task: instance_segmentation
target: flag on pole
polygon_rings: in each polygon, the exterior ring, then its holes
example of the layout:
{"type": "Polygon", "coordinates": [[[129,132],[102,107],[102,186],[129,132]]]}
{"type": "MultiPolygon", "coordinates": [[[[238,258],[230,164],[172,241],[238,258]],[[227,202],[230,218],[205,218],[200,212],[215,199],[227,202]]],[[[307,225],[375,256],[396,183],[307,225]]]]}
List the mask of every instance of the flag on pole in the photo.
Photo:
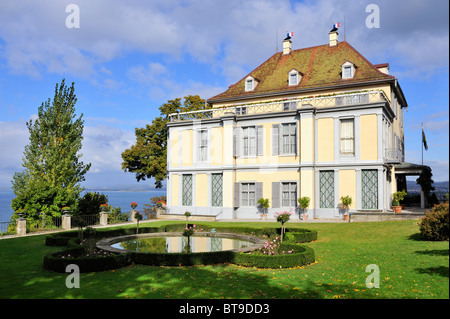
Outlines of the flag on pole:
{"type": "Polygon", "coordinates": [[[428,147],[424,131],[423,126],[422,124],[422,138],[423,148],[424,146],[425,150],[428,150],[428,147]]]}
{"type": "Polygon", "coordinates": [[[288,32],[287,35],[287,37],[293,37],[294,35],[294,33],[292,32],[288,32]]]}
{"type": "Polygon", "coordinates": [[[337,23],[333,25],[333,28],[339,28],[340,27],[340,23],[337,23]]]}

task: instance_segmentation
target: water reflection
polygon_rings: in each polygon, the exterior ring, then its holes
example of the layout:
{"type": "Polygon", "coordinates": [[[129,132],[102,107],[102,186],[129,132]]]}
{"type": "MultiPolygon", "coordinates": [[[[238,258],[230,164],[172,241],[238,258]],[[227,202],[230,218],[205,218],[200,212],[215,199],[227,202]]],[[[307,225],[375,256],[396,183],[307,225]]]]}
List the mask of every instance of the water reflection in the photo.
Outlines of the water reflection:
{"type": "Polygon", "coordinates": [[[170,253],[189,252],[210,252],[227,250],[240,249],[253,245],[252,242],[237,239],[214,237],[198,237],[192,236],[188,246],[188,238],[183,236],[174,236],[170,237],[153,237],[141,238],[120,242],[112,245],[113,248],[128,250],[128,251],[145,252],[151,252],[162,253],[166,252],[170,253]]]}

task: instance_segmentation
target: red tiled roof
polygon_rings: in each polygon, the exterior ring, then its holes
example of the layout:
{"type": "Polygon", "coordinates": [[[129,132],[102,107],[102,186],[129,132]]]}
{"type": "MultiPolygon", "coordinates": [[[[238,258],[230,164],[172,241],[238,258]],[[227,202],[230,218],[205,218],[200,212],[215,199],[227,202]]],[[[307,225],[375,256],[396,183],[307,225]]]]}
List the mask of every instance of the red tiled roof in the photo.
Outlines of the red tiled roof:
{"type": "Polygon", "coordinates": [[[256,95],[269,95],[272,93],[287,93],[303,89],[311,89],[339,85],[361,83],[379,80],[391,80],[396,78],[380,71],[348,43],[344,41],[335,46],[324,45],[290,51],[290,54],[284,55],[280,52],[275,54],[235,84],[230,86],[228,90],[209,99],[208,101],[213,103],[222,100],[246,98],[250,98],[256,95]],[[341,65],[347,61],[351,61],[355,66],[356,70],[352,79],[342,79],[341,73],[342,71],[341,65]],[[301,81],[298,85],[289,86],[288,74],[293,68],[303,74],[301,81]],[[245,80],[249,75],[259,80],[258,84],[253,91],[245,92],[245,80]]]}

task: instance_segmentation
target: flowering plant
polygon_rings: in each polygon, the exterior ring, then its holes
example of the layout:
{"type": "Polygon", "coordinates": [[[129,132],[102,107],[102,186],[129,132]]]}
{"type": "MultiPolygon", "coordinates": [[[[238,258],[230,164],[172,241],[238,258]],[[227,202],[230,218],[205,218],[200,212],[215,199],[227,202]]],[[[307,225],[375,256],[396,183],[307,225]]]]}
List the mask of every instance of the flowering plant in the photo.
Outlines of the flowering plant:
{"type": "Polygon", "coordinates": [[[69,211],[72,209],[68,206],[65,206],[60,209],[63,211],[69,211]]]}
{"type": "Polygon", "coordinates": [[[285,253],[290,254],[295,250],[281,251],[279,248],[281,244],[281,240],[277,237],[276,236],[274,240],[268,241],[265,242],[264,247],[259,248],[259,251],[263,253],[264,255],[287,254],[285,253]]]}
{"type": "Polygon", "coordinates": [[[186,227],[183,232],[183,236],[188,237],[192,236],[194,234],[196,225],[193,225],[193,227],[186,227]]]}
{"type": "Polygon", "coordinates": [[[277,222],[281,222],[281,241],[283,240],[283,236],[285,232],[285,228],[284,224],[289,220],[292,213],[285,211],[281,213],[276,212],[275,215],[277,222]]]}
{"type": "Polygon", "coordinates": [[[101,206],[100,207],[101,211],[106,211],[108,207],[108,204],[104,203],[99,205],[101,206]]]}
{"type": "Polygon", "coordinates": [[[159,207],[165,208],[166,206],[166,202],[162,200],[161,200],[156,203],[158,208],[159,207]]]}
{"type": "Polygon", "coordinates": [[[277,222],[281,222],[282,225],[288,221],[289,221],[290,217],[292,214],[292,213],[285,211],[281,213],[276,212],[275,215],[277,222]]]}
{"type": "Polygon", "coordinates": [[[131,208],[134,209],[138,206],[137,202],[133,202],[135,201],[131,202],[131,208]]]}

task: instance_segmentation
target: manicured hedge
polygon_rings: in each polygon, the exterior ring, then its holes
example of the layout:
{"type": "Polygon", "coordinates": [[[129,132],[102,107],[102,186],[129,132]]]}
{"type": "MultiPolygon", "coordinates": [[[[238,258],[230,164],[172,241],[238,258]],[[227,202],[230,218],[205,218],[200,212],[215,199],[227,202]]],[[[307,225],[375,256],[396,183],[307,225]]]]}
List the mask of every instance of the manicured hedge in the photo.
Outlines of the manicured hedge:
{"type": "Polygon", "coordinates": [[[130,264],[131,260],[124,254],[113,254],[107,253],[101,257],[97,256],[85,256],[85,252],[84,248],[80,246],[80,242],[78,238],[70,238],[67,242],[67,249],[62,251],[51,253],[44,256],[43,265],[45,269],[57,272],[66,272],[66,267],[70,264],[76,264],[79,268],[81,272],[95,272],[116,269],[130,264]]]}
{"type": "Polygon", "coordinates": [[[235,253],[231,251],[219,251],[215,252],[184,253],[142,253],[134,252],[128,253],[131,260],[137,264],[142,264],[156,266],[177,266],[208,265],[213,264],[228,263],[233,260],[235,253]]]}
{"type": "MultiPolygon", "coordinates": [[[[314,249],[297,244],[317,240],[317,232],[307,229],[287,228],[284,243],[280,246],[280,250],[293,250],[293,253],[268,256],[253,252],[249,253],[226,251],[194,253],[144,253],[134,252],[119,254],[108,254],[104,257],[90,257],[82,256],[84,250],[80,246],[77,238],[78,232],[74,231],[50,235],[46,237],[46,245],[57,246],[67,246],[66,250],[49,254],[44,257],[44,269],[60,272],[64,272],[68,264],[75,264],[79,266],[81,272],[88,272],[108,270],[122,267],[132,263],[157,266],[179,266],[204,265],[224,263],[232,263],[245,266],[264,268],[290,268],[309,264],[315,261],[314,249]],[[70,254],[70,259],[66,256],[70,254]]],[[[235,233],[272,238],[280,235],[280,228],[263,228],[238,226],[234,227],[217,225],[213,226],[197,224],[197,228],[201,228],[205,231],[209,231],[213,228],[218,232],[235,233]]],[[[123,228],[119,229],[96,229],[93,235],[98,239],[136,234],[136,228],[123,228]]],[[[186,225],[181,223],[159,226],[161,227],[141,227],[138,233],[171,232],[182,231],[186,225]]]]}
{"type": "Polygon", "coordinates": [[[312,248],[296,244],[282,244],[278,249],[287,251],[292,249],[295,250],[291,253],[276,255],[263,255],[256,253],[236,253],[233,260],[231,262],[242,266],[264,268],[290,268],[307,265],[315,262],[315,254],[312,248]]]}

